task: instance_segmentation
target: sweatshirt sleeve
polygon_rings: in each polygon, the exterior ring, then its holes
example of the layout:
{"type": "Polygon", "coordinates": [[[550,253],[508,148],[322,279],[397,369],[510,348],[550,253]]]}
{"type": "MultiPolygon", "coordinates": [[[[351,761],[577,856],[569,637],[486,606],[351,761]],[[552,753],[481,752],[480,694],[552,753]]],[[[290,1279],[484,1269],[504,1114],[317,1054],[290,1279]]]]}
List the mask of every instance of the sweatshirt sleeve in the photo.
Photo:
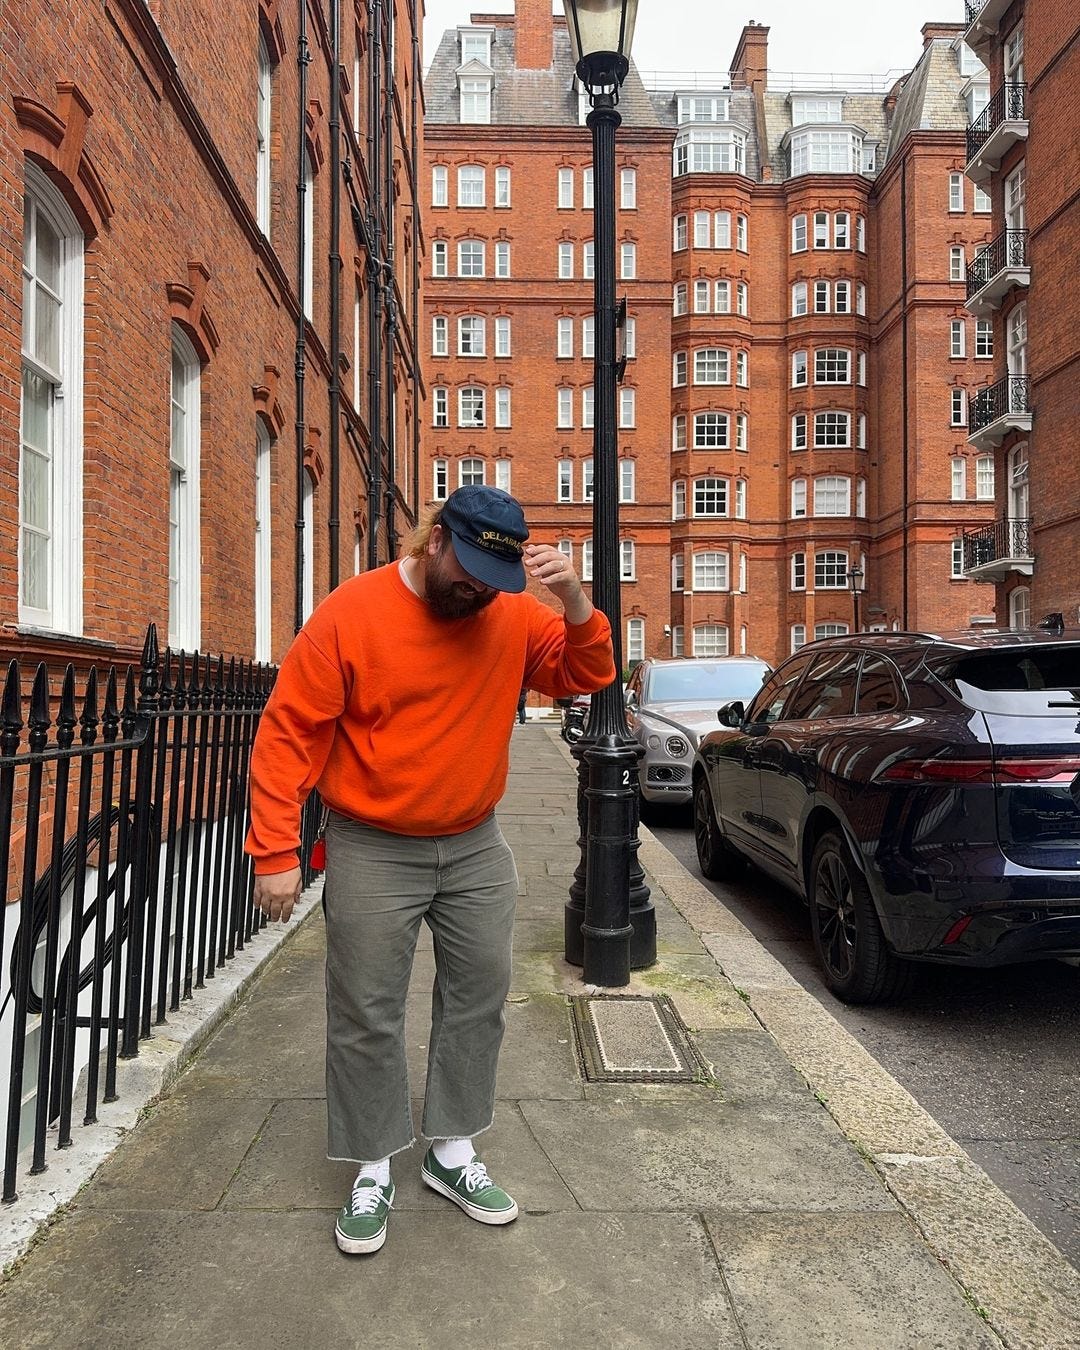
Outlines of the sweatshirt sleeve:
{"type": "Polygon", "coordinates": [[[345,679],[339,666],[321,652],[304,629],[287,652],[261,718],[251,756],[251,823],[245,847],[253,859],[256,875],[284,872],[299,865],[301,806],[320,777],[332,745],[337,721],[345,705],[345,679]]]}
{"type": "Polygon", "coordinates": [[[584,624],[572,624],[550,607],[529,596],[532,606],[529,624],[529,639],[525,681],[528,686],[552,697],[564,697],[578,693],[591,693],[608,686],[615,677],[615,671],[610,626],[606,617],[597,609],[584,624]]]}

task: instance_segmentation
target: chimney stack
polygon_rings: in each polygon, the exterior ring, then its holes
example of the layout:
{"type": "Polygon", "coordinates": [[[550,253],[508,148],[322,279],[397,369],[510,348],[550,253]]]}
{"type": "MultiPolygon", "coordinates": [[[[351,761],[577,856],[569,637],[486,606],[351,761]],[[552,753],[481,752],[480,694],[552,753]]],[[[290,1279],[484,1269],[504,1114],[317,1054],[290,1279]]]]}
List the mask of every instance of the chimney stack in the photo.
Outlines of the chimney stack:
{"type": "Polygon", "coordinates": [[[939,22],[927,22],[921,29],[925,51],[934,39],[945,39],[952,41],[966,32],[966,25],[961,23],[939,22]]]}
{"type": "Polygon", "coordinates": [[[743,30],[729,70],[732,88],[765,88],[768,61],[767,42],[769,27],[750,20],[743,30]]]}
{"type": "Polygon", "coordinates": [[[553,46],[554,24],[552,0],[515,0],[515,64],[518,69],[549,70],[553,64],[553,46]]]}

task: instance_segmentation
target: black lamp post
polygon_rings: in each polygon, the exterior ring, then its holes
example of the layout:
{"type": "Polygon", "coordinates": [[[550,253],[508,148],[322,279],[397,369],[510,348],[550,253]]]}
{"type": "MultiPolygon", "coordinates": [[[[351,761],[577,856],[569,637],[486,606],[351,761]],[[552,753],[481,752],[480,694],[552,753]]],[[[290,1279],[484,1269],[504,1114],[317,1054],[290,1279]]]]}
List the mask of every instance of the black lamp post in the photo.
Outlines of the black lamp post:
{"type": "Polygon", "coordinates": [[[623,702],[616,411],[616,386],[620,372],[616,356],[616,333],[626,314],[615,298],[615,131],[622,121],[616,108],[620,86],[627,73],[638,0],[563,0],[578,79],[587,90],[592,108],[586,122],[592,133],[594,172],[594,414],[593,601],[611,622],[617,675],[611,685],[593,696],[586,734],[574,749],[579,765],[578,813],[582,856],[565,910],[565,960],[582,968],[583,981],[605,987],[626,986],[630,970],[653,964],[656,958],[655,914],[637,857],[638,791],[636,781],[641,748],[629,735],[623,702]]]}
{"type": "Polygon", "coordinates": [[[852,595],[853,609],[853,630],[856,634],[860,631],[860,601],[862,589],[863,570],[854,564],[847,572],[847,576],[852,595]]]}

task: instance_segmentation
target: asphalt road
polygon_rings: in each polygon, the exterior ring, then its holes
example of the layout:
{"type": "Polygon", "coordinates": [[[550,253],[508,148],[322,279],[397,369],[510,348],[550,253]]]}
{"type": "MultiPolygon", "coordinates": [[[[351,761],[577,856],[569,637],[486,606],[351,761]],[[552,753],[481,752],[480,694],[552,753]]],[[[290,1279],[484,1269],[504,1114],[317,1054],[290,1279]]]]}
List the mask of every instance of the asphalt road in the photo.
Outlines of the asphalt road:
{"type": "Polygon", "coordinates": [[[919,1101],[1073,1263],[1080,1268],[1080,968],[1059,962],[1043,962],[991,971],[926,966],[913,993],[901,1006],[854,1008],[837,1001],[821,982],[804,905],[752,868],[734,887],[704,880],[698,867],[689,816],[670,812],[647,821],[648,828],[868,1050],[919,1101]]]}

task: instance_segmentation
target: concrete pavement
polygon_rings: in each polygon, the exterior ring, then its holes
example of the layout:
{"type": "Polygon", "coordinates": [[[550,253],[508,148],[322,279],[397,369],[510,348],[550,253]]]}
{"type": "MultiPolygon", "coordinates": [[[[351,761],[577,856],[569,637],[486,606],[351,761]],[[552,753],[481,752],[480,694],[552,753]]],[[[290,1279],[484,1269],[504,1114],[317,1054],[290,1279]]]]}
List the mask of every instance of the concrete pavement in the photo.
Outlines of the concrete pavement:
{"type": "MultiPolygon", "coordinates": [[[[567,996],[584,992],[575,971],[561,961],[563,902],[576,861],[575,774],[554,726],[532,722],[514,730],[512,780],[498,815],[517,858],[521,892],[496,1125],[482,1140],[483,1158],[522,1206],[520,1220],[504,1229],[483,1228],[419,1184],[420,1147],[395,1159],[396,1203],[385,1248],[372,1258],[345,1258],[332,1242],[333,1215],[348,1191],[351,1168],[324,1160],[322,925],[318,907],[271,959],[243,1002],[0,1286],[0,1345],[166,1346],[181,1336],[225,1350],[320,1345],[455,1348],[560,1346],[578,1341],[629,1350],[669,1347],[829,1347],[1065,1350],[1080,1345],[1080,1277],[933,1121],[644,829],[641,855],[658,913],[660,960],[633,979],[632,992],[669,994],[711,1072],[703,1082],[635,1085],[584,1082],[576,1052],[567,996]]],[[[407,1021],[413,1083],[422,1090],[432,958],[427,944],[418,956],[407,1021]]]]}

